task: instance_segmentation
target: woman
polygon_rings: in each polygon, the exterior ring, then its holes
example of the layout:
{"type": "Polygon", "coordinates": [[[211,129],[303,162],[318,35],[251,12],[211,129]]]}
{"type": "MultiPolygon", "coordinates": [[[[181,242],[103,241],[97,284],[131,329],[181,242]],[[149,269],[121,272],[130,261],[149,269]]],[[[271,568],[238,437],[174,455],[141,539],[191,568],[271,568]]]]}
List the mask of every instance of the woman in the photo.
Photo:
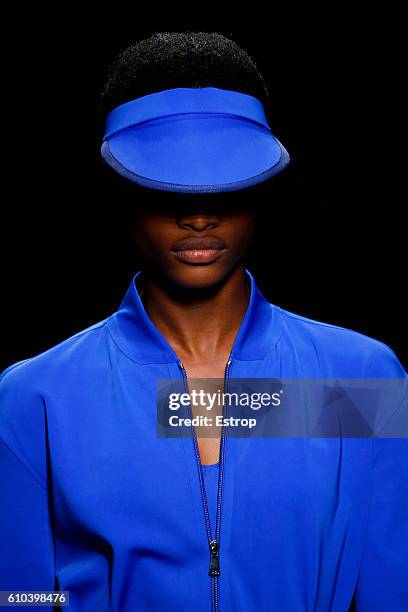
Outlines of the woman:
{"type": "Polygon", "coordinates": [[[224,428],[211,437],[157,436],[157,382],[169,378],[181,383],[186,392],[193,378],[229,379],[286,378],[404,378],[408,377],[392,350],[380,342],[353,331],[307,319],[268,303],[245,264],[255,224],[252,187],[274,177],[290,160],[285,148],[273,135],[263,110],[267,102],[266,89],[253,61],[236,44],[217,34],[158,34],[124,51],[114,64],[102,100],[108,122],[101,152],[111,171],[136,194],[133,231],[142,263],[116,313],[38,356],[13,365],[4,372],[1,385],[0,456],[3,501],[0,509],[2,530],[1,589],[69,591],[71,611],[266,611],[347,611],[353,599],[357,610],[407,610],[406,564],[408,496],[403,477],[408,460],[407,440],[286,437],[276,438],[227,437],[224,428]]]}

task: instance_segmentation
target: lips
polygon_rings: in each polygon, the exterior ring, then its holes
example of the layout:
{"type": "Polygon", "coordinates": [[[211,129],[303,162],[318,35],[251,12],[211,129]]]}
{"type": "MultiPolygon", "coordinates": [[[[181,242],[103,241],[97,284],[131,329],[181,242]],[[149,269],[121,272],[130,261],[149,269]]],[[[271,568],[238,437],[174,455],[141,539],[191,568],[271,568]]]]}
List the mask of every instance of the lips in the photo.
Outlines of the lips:
{"type": "Polygon", "coordinates": [[[221,239],[214,237],[188,237],[176,243],[173,246],[171,250],[174,256],[185,263],[194,264],[209,264],[219,258],[224,251],[226,247],[225,243],[221,239]]]}

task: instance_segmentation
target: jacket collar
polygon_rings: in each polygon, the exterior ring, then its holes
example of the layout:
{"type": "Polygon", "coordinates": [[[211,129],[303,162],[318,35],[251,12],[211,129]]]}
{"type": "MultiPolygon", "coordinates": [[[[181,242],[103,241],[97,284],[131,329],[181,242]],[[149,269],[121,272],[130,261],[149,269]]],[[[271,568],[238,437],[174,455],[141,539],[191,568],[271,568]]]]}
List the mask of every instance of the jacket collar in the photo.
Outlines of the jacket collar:
{"type": "MultiPolygon", "coordinates": [[[[168,363],[179,361],[179,358],[167,340],[156,327],[147,314],[137,289],[136,282],[142,272],[138,272],[134,276],[118,310],[107,320],[108,328],[113,338],[123,352],[139,364],[168,363]]],[[[256,285],[255,281],[251,273],[246,269],[250,282],[250,301],[234,342],[231,354],[231,359],[250,361],[264,358],[266,354],[272,351],[280,336],[281,327],[280,308],[267,301],[256,285]]]]}

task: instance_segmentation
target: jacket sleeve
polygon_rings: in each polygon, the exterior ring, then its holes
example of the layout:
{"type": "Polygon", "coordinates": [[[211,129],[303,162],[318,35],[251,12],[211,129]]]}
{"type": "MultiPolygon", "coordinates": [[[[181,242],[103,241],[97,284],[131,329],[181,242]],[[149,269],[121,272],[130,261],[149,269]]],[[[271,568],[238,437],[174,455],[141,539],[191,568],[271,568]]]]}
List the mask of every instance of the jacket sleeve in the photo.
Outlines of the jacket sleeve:
{"type": "Polygon", "coordinates": [[[0,380],[0,571],[0,590],[54,590],[54,554],[47,485],[47,478],[44,410],[41,398],[32,390],[25,366],[17,364],[4,372],[0,380]]]}
{"type": "MultiPolygon", "coordinates": [[[[355,612],[382,612],[386,610],[393,612],[402,612],[408,610],[408,443],[407,437],[395,437],[400,424],[406,424],[408,418],[406,394],[378,433],[378,437],[371,440],[372,450],[371,495],[365,545],[355,593],[355,612]],[[391,431],[393,437],[387,437],[387,431],[391,431]]],[[[381,355],[376,355],[369,374],[376,377],[407,379],[408,375],[391,350],[385,345],[381,355]]]]}

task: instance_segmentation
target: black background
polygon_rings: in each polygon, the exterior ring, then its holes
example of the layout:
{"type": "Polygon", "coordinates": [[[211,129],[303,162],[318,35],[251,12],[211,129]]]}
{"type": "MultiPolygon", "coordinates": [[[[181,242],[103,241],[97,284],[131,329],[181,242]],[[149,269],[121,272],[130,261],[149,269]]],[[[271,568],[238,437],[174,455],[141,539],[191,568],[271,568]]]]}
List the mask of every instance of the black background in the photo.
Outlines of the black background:
{"type": "Polygon", "coordinates": [[[129,44],[159,30],[212,30],[231,36],[254,57],[269,86],[272,98],[273,130],[291,154],[292,163],[279,180],[279,188],[262,194],[268,211],[285,210],[284,219],[268,214],[268,245],[255,267],[257,280],[265,295],[276,304],[302,315],[360,331],[391,345],[406,368],[408,364],[406,336],[406,228],[402,214],[407,200],[404,192],[400,100],[403,83],[399,44],[398,15],[383,12],[358,14],[347,8],[305,9],[287,3],[285,13],[270,4],[268,16],[261,7],[245,6],[235,18],[222,19],[214,6],[197,5],[195,15],[167,16],[156,6],[154,19],[121,4],[90,15],[60,7],[57,14],[39,8],[4,23],[11,36],[3,55],[6,111],[3,116],[3,152],[7,153],[3,166],[2,281],[3,299],[1,367],[36,354],[114,312],[138,266],[116,223],[121,206],[108,198],[103,180],[99,148],[103,127],[97,113],[98,99],[109,61],[129,44]]]}

